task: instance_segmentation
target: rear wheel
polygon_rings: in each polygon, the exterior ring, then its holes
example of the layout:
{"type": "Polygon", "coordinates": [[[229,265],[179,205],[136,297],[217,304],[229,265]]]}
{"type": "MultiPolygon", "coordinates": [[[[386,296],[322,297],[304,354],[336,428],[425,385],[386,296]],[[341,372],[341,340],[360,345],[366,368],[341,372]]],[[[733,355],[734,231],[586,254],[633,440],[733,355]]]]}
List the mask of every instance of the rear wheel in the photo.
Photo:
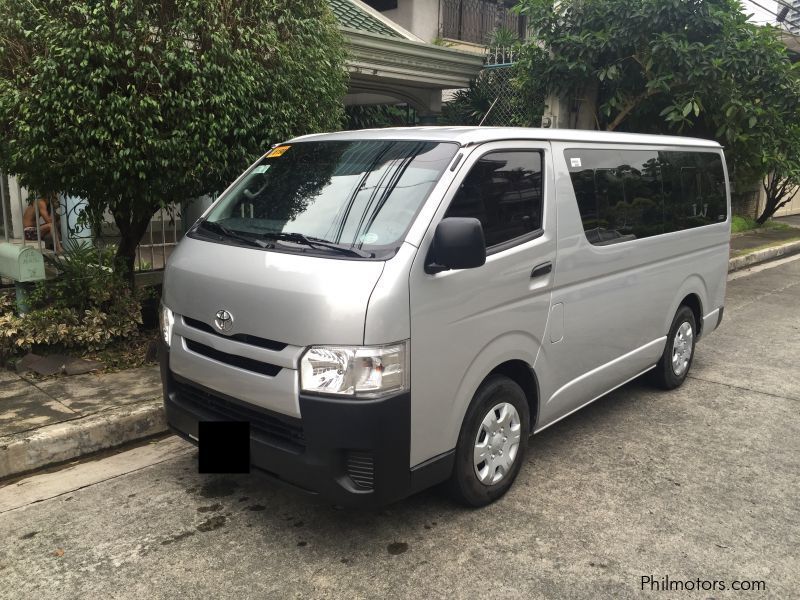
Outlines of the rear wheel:
{"type": "Polygon", "coordinates": [[[487,379],[477,391],[467,412],[459,437],[454,468],[449,484],[451,493],[457,501],[472,507],[479,507],[490,503],[502,496],[511,486],[519,471],[527,445],[529,432],[529,413],[526,395],[517,383],[504,376],[495,375],[487,379]]]}
{"type": "Polygon", "coordinates": [[[681,385],[687,376],[693,359],[696,339],[697,327],[693,311],[686,306],[681,306],[675,316],[667,337],[667,343],[661,358],[653,372],[653,379],[658,386],[668,390],[676,388],[681,385]]]}

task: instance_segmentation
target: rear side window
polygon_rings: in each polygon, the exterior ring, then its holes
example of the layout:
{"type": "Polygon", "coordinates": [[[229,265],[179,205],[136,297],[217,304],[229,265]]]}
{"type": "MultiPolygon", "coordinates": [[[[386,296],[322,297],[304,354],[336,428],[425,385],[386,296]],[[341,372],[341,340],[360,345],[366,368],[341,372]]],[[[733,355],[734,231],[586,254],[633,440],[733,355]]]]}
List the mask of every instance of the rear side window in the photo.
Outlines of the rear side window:
{"type": "Polygon", "coordinates": [[[493,151],[480,158],[473,166],[462,182],[444,217],[473,217],[481,222],[488,249],[539,230],[542,225],[542,154],[538,151],[520,151],[493,151]]]}
{"type": "Polygon", "coordinates": [[[714,152],[596,149],[571,149],[564,152],[587,240],[596,245],[606,245],[710,224],[727,220],[727,211],[724,172],[720,155],[714,152]]]}

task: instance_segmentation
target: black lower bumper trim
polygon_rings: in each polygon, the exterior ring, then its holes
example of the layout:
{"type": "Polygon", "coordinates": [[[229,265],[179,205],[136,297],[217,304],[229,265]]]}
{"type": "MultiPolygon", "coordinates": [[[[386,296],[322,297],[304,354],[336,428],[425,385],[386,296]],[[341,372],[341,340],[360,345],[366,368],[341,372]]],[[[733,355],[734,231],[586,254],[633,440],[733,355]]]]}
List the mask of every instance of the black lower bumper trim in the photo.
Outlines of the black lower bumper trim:
{"type": "Polygon", "coordinates": [[[410,394],[406,392],[378,400],[333,399],[301,394],[299,401],[301,419],[278,415],[178,378],[169,369],[168,348],[161,344],[161,369],[166,417],[170,427],[183,437],[197,443],[199,421],[224,420],[231,418],[218,407],[226,406],[229,411],[237,409],[236,415],[248,414],[247,420],[260,426],[251,426],[250,454],[252,466],[276,480],[344,506],[379,506],[393,502],[446,479],[452,470],[453,453],[446,453],[410,470],[410,394]],[[187,387],[200,390],[209,397],[180,393],[187,387]],[[295,437],[287,444],[286,431],[301,432],[302,438],[295,437]]]}

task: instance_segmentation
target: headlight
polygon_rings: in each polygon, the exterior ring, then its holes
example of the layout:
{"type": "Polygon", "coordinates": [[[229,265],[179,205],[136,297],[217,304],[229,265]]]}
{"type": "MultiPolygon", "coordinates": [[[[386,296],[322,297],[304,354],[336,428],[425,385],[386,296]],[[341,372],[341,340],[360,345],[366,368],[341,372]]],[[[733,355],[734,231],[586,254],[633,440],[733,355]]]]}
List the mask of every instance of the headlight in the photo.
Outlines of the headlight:
{"type": "Polygon", "coordinates": [[[160,329],[162,337],[168,348],[170,344],[174,322],[174,313],[162,303],[159,311],[160,329]]]}
{"type": "Polygon", "coordinates": [[[301,390],[308,392],[371,398],[408,389],[407,346],[405,342],[382,346],[312,346],[306,351],[301,360],[301,390]]]}

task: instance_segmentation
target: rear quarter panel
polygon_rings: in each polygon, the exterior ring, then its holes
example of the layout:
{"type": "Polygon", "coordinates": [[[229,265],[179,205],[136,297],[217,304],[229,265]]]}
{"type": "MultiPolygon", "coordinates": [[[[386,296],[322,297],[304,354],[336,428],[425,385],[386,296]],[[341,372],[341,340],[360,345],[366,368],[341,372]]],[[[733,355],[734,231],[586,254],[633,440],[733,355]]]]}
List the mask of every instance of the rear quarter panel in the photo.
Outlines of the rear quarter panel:
{"type": "MultiPolygon", "coordinates": [[[[553,143],[558,231],[558,249],[552,303],[564,303],[564,340],[544,345],[536,365],[542,396],[539,429],[651,365],[658,360],[664,345],[652,343],[666,335],[680,302],[689,293],[699,297],[704,315],[721,306],[724,298],[730,235],[730,197],[726,222],[603,246],[594,246],[586,239],[564,154],[567,148],[607,147],[599,144],[553,143]],[[595,386],[575,386],[571,391],[569,383],[596,369],[595,386]],[[604,374],[602,367],[631,352],[631,356],[613,365],[604,374]]],[[[641,149],[660,149],[642,145],[641,149]]]]}

